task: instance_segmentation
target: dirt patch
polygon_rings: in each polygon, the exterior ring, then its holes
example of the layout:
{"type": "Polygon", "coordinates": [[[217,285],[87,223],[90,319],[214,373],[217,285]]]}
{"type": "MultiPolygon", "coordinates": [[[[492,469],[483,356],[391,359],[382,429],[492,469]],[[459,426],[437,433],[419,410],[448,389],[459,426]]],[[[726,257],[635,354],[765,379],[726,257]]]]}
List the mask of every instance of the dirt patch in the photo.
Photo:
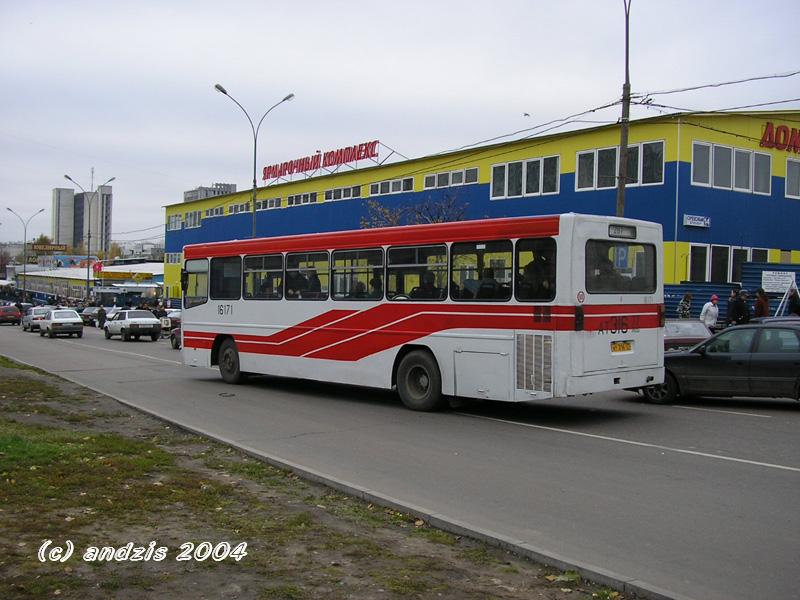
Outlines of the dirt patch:
{"type": "Polygon", "coordinates": [[[476,542],[435,529],[416,517],[352,498],[256,460],[233,449],[182,430],[124,406],[114,400],[35,369],[24,369],[0,356],[0,598],[237,598],[282,599],[503,598],[507,599],[622,598],[617,592],[582,581],[575,573],[561,573],[476,542]],[[63,562],[40,562],[37,554],[48,539],[48,552],[71,541],[75,553],[63,562]],[[184,544],[190,544],[189,560],[176,560],[184,544]]]}

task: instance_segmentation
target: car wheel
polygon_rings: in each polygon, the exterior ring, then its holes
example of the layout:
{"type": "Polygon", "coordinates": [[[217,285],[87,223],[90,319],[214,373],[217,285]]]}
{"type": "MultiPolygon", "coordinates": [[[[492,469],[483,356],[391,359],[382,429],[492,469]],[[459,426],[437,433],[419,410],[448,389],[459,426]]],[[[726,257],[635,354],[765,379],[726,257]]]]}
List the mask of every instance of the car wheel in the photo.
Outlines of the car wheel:
{"type": "Polygon", "coordinates": [[[126,342],[130,341],[130,334],[124,329],[122,329],[121,332],[121,337],[124,342],[126,342]]]}
{"type": "Polygon", "coordinates": [[[140,337],[140,335],[136,334],[137,335],[133,335],[133,339],[136,341],[139,341],[140,337]]]}
{"type": "Polygon", "coordinates": [[[666,373],[664,384],[646,387],[642,390],[645,398],[648,402],[656,404],[668,404],[673,402],[678,395],[678,386],[675,377],[670,373],[666,373]]]}
{"type": "Polygon", "coordinates": [[[151,334],[150,339],[151,337],[151,341],[158,341],[160,338],[160,333],[153,333],[155,334],[151,334]]]}
{"type": "Polygon", "coordinates": [[[82,332],[78,332],[77,334],[76,332],[76,337],[78,338],[82,338],[82,332]]]}
{"type": "Polygon", "coordinates": [[[24,324],[23,325],[23,331],[27,332],[28,330],[28,326],[24,324]]]}
{"type": "Polygon", "coordinates": [[[397,377],[397,389],[403,404],[411,410],[422,411],[434,411],[442,408],[444,401],[441,391],[441,374],[435,359],[429,352],[417,350],[409,353],[402,360],[398,368],[397,377]]]}
{"type": "Polygon", "coordinates": [[[222,343],[219,353],[219,368],[221,376],[226,383],[235,384],[241,384],[246,378],[246,374],[241,371],[238,351],[235,343],[230,337],[222,343]]]}
{"type": "Polygon", "coordinates": [[[39,333],[41,338],[42,337],[43,337],[45,332],[44,331],[40,326],[39,333]]]}
{"type": "Polygon", "coordinates": [[[48,328],[46,333],[49,338],[54,338],[55,336],[54,332],[49,328],[48,328]]]}
{"type": "Polygon", "coordinates": [[[171,335],[170,338],[171,347],[177,351],[180,347],[180,340],[176,337],[178,336],[171,335]]]}
{"type": "Polygon", "coordinates": [[[109,328],[104,328],[104,333],[105,339],[109,339],[113,336],[112,335],[110,331],[109,328]]]}

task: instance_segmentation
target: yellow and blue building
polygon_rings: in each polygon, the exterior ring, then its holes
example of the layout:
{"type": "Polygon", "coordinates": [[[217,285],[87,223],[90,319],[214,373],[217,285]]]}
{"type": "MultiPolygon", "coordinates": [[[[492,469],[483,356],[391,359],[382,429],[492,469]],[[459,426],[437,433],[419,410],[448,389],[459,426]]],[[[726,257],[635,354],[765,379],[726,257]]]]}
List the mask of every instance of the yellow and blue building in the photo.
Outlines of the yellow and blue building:
{"type": "MultiPolygon", "coordinates": [[[[681,113],[633,121],[630,126],[625,216],[659,222],[663,228],[665,246],[664,273],[668,285],[684,282],[730,284],[742,281],[744,263],[800,264],[800,111],[759,111],[737,112],[681,113]]],[[[334,172],[318,170],[293,181],[280,180],[257,190],[256,223],[258,237],[356,229],[383,207],[398,215],[446,207],[450,217],[470,219],[572,212],[615,215],[619,125],[607,125],[449,152],[405,161],[334,172]]],[[[252,190],[166,206],[164,296],[179,298],[182,249],[185,244],[252,237],[252,190]]]]}

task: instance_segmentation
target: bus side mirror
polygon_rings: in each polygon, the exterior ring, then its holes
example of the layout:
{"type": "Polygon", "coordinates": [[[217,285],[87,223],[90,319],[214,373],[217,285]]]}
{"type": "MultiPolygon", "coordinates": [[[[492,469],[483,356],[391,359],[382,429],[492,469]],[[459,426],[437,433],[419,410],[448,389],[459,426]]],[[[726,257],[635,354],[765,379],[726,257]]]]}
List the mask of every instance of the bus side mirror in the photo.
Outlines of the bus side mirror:
{"type": "Polygon", "coordinates": [[[188,274],[186,271],[182,271],[181,274],[181,292],[185,292],[186,289],[188,284],[188,274]]]}

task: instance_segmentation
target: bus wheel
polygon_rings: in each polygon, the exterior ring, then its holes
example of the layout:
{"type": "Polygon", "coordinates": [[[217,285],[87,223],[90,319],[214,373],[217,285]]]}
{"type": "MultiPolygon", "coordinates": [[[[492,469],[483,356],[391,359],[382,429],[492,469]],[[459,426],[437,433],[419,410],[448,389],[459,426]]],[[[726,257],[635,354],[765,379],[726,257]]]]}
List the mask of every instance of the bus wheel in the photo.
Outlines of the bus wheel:
{"type": "Polygon", "coordinates": [[[401,400],[408,409],[420,411],[434,411],[440,409],[444,404],[441,392],[441,375],[436,361],[428,351],[415,350],[406,355],[402,360],[398,368],[397,377],[397,387],[401,400]]]}
{"type": "Polygon", "coordinates": [[[246,376],[240,369],[240,365],[238,352],[235,342],[229,338],[222,342],[219,353],[219,368],[221,376],[226,383],[235,384],[241,383],[245,380],[246,376]]]}
{"type": "Polygon", "coordinates": [[[674,401],[678,394],[678,389],[677,382],[672,374],[666,372],[664,384],[646,387],[642,390],[645,398],[648,402],[656,404],[668,404],[674,401]]]}

